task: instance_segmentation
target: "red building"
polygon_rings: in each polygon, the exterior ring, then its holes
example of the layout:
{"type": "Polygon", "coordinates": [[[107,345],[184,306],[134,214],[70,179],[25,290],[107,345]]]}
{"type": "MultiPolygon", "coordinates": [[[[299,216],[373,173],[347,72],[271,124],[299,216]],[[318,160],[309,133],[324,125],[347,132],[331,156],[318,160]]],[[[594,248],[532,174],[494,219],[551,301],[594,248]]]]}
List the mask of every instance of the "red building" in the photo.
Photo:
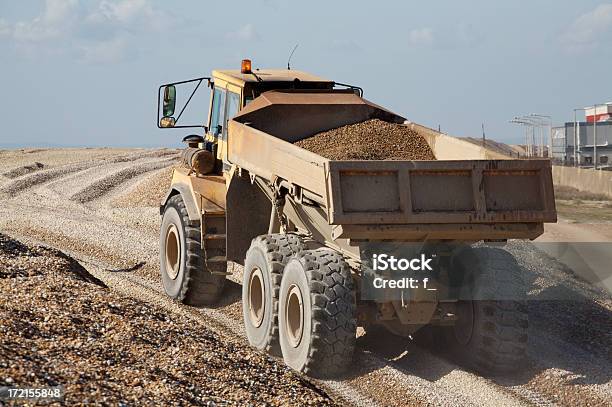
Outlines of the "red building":
{"type": "Polygon", "coordinates": [[[590,123],[606,121],[612,121],[612,103],[606,103],[608,104],[599,105],[589,108],[585,109],[586,121],[590,123]]]}

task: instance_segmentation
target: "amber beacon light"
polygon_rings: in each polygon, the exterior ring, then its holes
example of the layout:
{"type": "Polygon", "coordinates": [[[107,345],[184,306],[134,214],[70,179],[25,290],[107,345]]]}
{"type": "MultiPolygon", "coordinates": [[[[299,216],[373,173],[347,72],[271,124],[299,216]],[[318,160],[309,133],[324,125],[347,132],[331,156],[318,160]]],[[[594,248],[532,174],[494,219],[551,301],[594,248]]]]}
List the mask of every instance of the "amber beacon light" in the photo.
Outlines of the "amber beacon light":
{"type": "Polygon", "coordinates": [[[252,72],[252,67],[251,60],[249,59],[243,59],[241,63],[241,73],[246,74],[248,74],[252,72]]]}

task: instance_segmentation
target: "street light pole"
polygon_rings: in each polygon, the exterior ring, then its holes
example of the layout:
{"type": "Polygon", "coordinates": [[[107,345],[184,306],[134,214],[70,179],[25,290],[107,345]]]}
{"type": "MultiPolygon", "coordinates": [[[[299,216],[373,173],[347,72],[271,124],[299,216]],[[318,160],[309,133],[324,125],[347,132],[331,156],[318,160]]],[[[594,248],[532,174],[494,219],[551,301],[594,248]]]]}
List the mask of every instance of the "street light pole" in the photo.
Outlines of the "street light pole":
{"type": "MultiPolygon", "coordinates": [[[[552,117],[548,115],[535,114],[533,113],[528,116],[539,119],[539,125],[542,126],[546,125],[548,129],[549,137],[548,136],[549,142],[547,157],[552,157],[552,152],[551,154],[552,146],[552,117]]],[[[540,128],[541,133],[540,138],[541,156],[544,157],[544,145],[545,131],[544,126],[540,128]]]]}
{"type": "Polygon", "coordinates": [[[524,127],[525,129],[524,139],[525,145],[525,157],[530,157],[530,132],[529,132],[531,124],[525,121],[518,117],[513,117],[515,118],[509,121],[509,122],[514,124],[518,124],[524,127]]]}
{"type": "MultiPolygon", "coordinates": [[[[574,152],[574,158],[575,166],[580,167],[580,125],[576,117],[576,111],[584,111],[586,115],[587,106],[584,108],[578,108],[574,109],[574,131],[575,135],[574,152]]],[[[588,134],[588,125],[585,129],[585,133],[588,134]]],[[[587,142],[585,135],[585,143],[587,142]]]]}
{"type": "Polygon", "coordinates": [[[577,166],[577,142],[578,138],[577,129],[577,111],[580,109],[574,109],[574,144],[573,142],[574,154],[573,153],[574,161],[574,166],[577,166]]]}
{"type": "Polygon", "coordinates": [[[594,128],[594,142],[593,151],[594,169],[596,170],[598,169],[597,150],[597,110],[598,106],[597,103],[594,107],[594,124],[593,122],[594,128]]]}
{"type": "Polygon", "coordinates": [[[526,152],[528,157],[535,156],[537,152],[535,148],[536,138],[536,126],[540,131],[540,138],[541,140],[540,155],[543,149],[543,133],[544,117],[550,118],[548,116],[544,116],[532,114],[527,116],[517,117],[510,121],[512,123],[524,125],[526,128],[526,152]]]}

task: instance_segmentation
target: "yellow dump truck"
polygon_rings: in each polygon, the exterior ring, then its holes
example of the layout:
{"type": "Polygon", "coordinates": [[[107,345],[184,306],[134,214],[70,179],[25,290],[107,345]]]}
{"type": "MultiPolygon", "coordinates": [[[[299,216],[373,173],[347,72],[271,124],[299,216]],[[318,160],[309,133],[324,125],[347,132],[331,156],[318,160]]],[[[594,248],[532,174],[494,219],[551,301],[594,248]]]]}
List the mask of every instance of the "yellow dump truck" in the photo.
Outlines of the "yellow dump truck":
{"type": "MultiPolygon", "coordinates": [[[[395,334],[409,336],[425,326],[433,327],[436,337],[478,369],[502,372],[521,365],[527,342],[527,315],[524,305],[514,293],[522,290],[520,268],[509,253],[500,248],[471,246],[479,241],[500,244],[509,239],[534,239],[543,233],[543,223],[557,221],[549,160],[512,160],[416,124],[363,98],[362,89],[292,70],[253,70],[246,59],[239,70],[214,70],[212,76],[162,85],[158,91],[158,127],[181,128],[180,113],[176,116],[177,86],[193,84],[195,92],[203,83],[212,89],[207,121],[202,124],[203,134],[187,136],[181,164],[175,169],[169,190],[161,205],[160,262],[163,285],[169,297],[194,305],[212,304],[222,296],[229,261],[243,265],[242,304],[245,329],[251,346],[282,356],[288,366],[314,376],[332,376],[341,372],[351,361],[358,325],[370,329],[385,328],[395,334]],[[432,161],[333,161],[293,144],[320,132],[375,118],[414,129],[427,141],[437,159],[432,161]],[[386,296],[367,298],[364,275],[370,264],[363,246],[376,243],[418,244],[421,252],[435,259],[437,270],[431,283],[439,289],[416,289],[407,297],[386,296]],[[460,295],[467,289],[471,296],[460,295]]],[[[180,104],[190,102],[193,93],[180,104]]]]}

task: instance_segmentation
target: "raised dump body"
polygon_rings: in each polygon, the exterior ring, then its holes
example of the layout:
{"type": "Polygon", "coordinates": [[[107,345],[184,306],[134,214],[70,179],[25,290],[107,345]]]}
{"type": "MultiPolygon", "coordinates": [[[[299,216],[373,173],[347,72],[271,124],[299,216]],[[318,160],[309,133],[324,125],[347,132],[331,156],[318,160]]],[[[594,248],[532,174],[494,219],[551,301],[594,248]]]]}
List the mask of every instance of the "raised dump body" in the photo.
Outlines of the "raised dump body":
{"type": "MultiPolygon", "coordinates": [[[[291,143],[326,130],[375,118],[395,123],[406,123],[405,119],[367,101],[350,92],[272,91],[261,95],[231,121],[227,147],[227,161],[267,181],[284,181],[291,188],[324,208],[327,222],[331,226],[331,239],[408,240],[500,240],[512,238],[535,238],[543,232],[543,222],[556,222],[556,214],[550,164],[549,160],[520,160],[504,159],[476,146],[411,123],[406,124],[424,137],[439,160],[433,161],[333,161],[298,147],[291,143]]],[[[299,217],[293,220],[297,226],[305,224],[299,217]]]]}

